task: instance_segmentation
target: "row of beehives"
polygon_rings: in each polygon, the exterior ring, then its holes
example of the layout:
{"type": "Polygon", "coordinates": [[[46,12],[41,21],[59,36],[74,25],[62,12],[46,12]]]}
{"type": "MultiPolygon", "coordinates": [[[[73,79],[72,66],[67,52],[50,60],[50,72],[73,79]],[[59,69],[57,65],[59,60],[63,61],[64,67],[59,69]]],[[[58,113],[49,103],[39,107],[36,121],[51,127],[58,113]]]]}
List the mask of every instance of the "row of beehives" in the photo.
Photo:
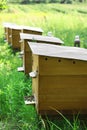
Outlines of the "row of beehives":
{"type": "Polygon", "coordinates": [[[33,96],[25,98],[25,103],[28,104],[35,104],[38,113],[43,115],[44,114],[57,114],[56,111],[68,112],[73,113],[71,112],[76,112],[87,113],[87,50],[82,48],[75,47],[59,46],[60,45],[64,43],[59,38],[47,36],[43,36],[42,34],[43,30],[36,28],[31,28],[30,26],[30,33],[29,30],[29,26],[28,28],[24,26],[20,26],[21,30],[20,31],[19,26],[13,25],[12,25],[7,29],[11,28],[11,33],[6,40],[12,45],[12,47],[17,49],[18,44],[21,51],[20,55],[23,55],[23,66],[18,68],[19,72],[21,69],[25,74],[29,74],[32,78],[32,94],[33,96]],[[11,42],[7,39],[11,38],[11,42]]]}

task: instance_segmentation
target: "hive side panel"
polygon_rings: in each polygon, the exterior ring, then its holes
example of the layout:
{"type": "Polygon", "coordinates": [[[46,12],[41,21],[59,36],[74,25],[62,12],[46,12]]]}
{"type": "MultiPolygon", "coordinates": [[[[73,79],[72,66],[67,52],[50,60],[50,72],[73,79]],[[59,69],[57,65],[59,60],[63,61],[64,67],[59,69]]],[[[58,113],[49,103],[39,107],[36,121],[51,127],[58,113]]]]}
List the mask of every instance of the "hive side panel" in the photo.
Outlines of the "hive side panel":
{"type": "MultiPolygon", "coordinates": [[[[36,78],[32,78],[32,94],[34,95],[36,103],[36,108],[38,113],[39,111],[39,76],[38,74],[36,78]]],[[[38,73],[39,65],[39,57],[36,55],[32,55],[32,58],[34,62],[32,62],[32,71],[37,71],[38,73]]]]}
{"type": "Polygon", "coordinates": [[[21,40],[20,44],[21,48],[21,51],[24,51],[24,40],[21,40]]]}
{"type": "Polygon", "coordinates": [[[16,30],[12,29],[12,47],[15,49],[20,49],[21,48],[20,41],[19,43],[20,39],[20,34],[21,30],[16,30]]]}
{"type": "Polygon", "coordinates": [[[40,75],[83,75],[87,74],[87,62],[85,61],[83,61],[71,59],[58,58],[41,56],[40,59],[40,75]]]}
{"type": "Polygon", "coordinates": [[[8,28],[8,35],[7,40],[10,45],[11,43],[11,36],[10,38],[11,34],[11,28],[8,28]]]}
{"type": "Polygon", "coordinates": [[[24,45],[24,60],[23,58],[24,66],[25,71],[24,69],[25,74],[30,74],[28,73],[32,71],[32,53],[30,48],[27,42],[27,40],[25,40],[24,45]]]}
{"type": "Polygon", "coordinates": [[[66,111],[64,110],[70,111],[70,110],[72,111],[77,110],[77,111],[81,110],[82,111],[87,110],[87,75],[85,76],[79,76],[81,75],[74,76],[76,75],[72,76],[70,75],[66,76],[68,75],[63,76],[59,75],[60,76],[40,76],[39,83],[40,81],[39,90],[39,104],[40,108],[39,106],[40,111],[51,111],[52,108],[59,110],[63,110],[66,111]]]}

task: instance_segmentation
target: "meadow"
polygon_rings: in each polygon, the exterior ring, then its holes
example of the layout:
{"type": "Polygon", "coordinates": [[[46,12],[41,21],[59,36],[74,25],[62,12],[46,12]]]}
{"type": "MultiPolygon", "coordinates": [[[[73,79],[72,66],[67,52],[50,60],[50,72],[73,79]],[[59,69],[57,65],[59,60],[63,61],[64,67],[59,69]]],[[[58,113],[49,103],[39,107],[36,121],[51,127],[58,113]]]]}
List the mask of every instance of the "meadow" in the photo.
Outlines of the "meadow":
{"type": "Polygon", "coordinates": [[[32,106],[26,106],[24,103],[24,96],[27,95],[31,95],[32,91],[31,88],[32,84],[32,80],[28,77],[27,77],[22,73],[17,72],[17,67],[22,65],[22,61],[18,58],[19,52],[14,53],[12,49],[4,40],[4,32],[3,23],[6,22],[10,22],[15,23],[21,25],[25,25],[42,28],[44,32],[43,35],[47,35],[47,34],[50,30],[54,36],[58,37],[64,41],[64,45],[67,46],[74,46],[74,41],[75,35],[79,35],[80,36],[81,46],[83,48],[87,48],[87,4],[80,4],[79,3],[70,5],[64,4],[65,5],[57,4],[40,4],[26,5],[22,5],[14,4],[16,5],[9,4],[7,9],[4,10],[0,12],[0,130],[87,130],[87,124],[86,115],[85,118],[80,118],[80,114],[74,115],[73,114],[70,118],[65,116],[60,113],[57,112],[58,116],[57,117],[52,119],[52,118],[47,117],[43,119],[37,114],[36,109],[32,106]]]}

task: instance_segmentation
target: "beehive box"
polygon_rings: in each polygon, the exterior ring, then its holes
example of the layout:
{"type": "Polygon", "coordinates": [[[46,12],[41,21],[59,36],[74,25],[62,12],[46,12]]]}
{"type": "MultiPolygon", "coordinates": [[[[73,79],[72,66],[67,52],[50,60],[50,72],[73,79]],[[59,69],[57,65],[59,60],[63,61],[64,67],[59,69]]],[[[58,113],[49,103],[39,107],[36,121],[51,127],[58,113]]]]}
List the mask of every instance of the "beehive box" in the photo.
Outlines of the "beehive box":
{"type": "Polygon", "coordinates": [[[36,108],[38,113],[42,115],[47,114],[58,114],[55,110],[60,111],[65,113],[69,112],[71,113],[76,112],[87,113],[87,50],[85,49],[73,47],[69,47],[52,45],[38,43],[29,43],[29,45],[32,51],[33,55],[32,73],[30,73],[31,77],[33,77],[32,80],[32,84],[33,96],[34,94],[36,108]]]}
{"type": "Polygon", "coordinates": [[[22,26],[17,26],[19,25],[11,27],[11,40],[12,48],[15,49],[19,49],[20,51],[20,35],[22,28],[23,30],[22,26]]]}
{"type": "MultiPolygon", "coordinates": [[[[60,45],[63,44],[63,41],[58,38],[54,37],[44,36],[40,35],[36,35],[28,34],[20,33],[20,38],[22,39],[24,44],[22,45],[24,45],[24,49],[22,50],[24,50],[23,63],[23,67],[22,71],[24,68],[24,73],[26,74],[30,74],[28,73],[32,71],[32,53],[30,48],[28,44],[28,41],[35,41],[39,43],[40,42],[48,43],[49,45],[49,43],[52,44],[60,45]]],[[[20,70],[20,67],[17,69],[20,70]]]]}
{"type": "Polygon", "coordinates": [[[9,34],[10,36],[9,32],[10,33],[9,29],[10,31],[10,26],[15,25],[17,25],[13,23],[9,23],[5,22],[7,23],[3,23],[4,31],[4,39],[7,40],[5,41],[9,43],[9,34]]]}
{"type": "MultiPolygon", "coordinates": [[[[23,28],[21,32],[22,33],[30,34],[41,35],[43,34],[43,30],[41,28],[33,27],[23,26],[23,28]]],[[[24,50],[24,42],[22,40],[21,45],[21,51],[24,50]]]]}
{"type": "Polygon", "coordinates": [[[24,32],[25,33],[26,32],[32,34],[30,33],[34,34],[32,33],[36,34],[34,33],[38,34],[42,34],[43,31],[41,29],[37,28],[30,27],[24,26],[13,26],[15,27],[11,28],[12,32],[12,47],[15,49],[21,49],[20,38],[20,33],[24,32]]]}

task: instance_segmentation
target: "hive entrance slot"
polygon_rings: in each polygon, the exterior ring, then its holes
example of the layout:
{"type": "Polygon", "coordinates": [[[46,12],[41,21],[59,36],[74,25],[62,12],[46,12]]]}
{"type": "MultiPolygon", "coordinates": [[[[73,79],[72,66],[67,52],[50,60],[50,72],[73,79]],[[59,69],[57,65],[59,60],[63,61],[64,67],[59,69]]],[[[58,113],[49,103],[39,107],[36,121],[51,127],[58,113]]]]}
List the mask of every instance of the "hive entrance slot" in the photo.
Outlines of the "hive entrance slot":
{"type": "Polygon", "coordinates": [[[27,105],[35,105],[36,101],[35,103],[35,100],[34,96],[25,96],[24,98],[26,106],[27,105]]]}

